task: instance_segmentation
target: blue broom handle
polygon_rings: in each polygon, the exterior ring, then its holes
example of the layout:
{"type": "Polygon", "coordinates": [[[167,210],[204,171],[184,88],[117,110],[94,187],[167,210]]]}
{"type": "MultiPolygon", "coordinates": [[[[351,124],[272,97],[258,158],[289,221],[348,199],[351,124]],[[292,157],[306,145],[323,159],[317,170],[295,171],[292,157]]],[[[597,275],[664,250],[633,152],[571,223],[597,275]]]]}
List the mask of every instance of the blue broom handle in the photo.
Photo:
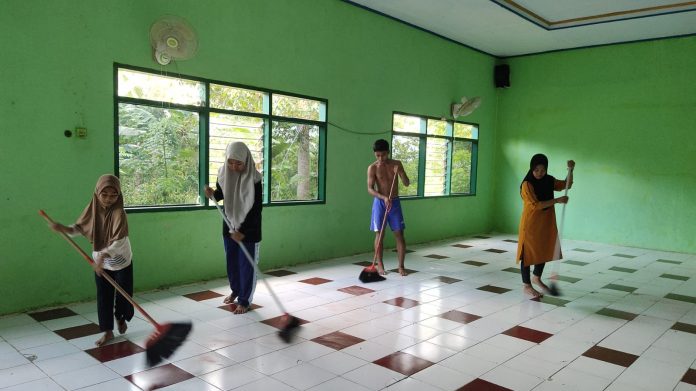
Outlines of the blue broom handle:
{"type": "MultiPolygon", "coordinates": [[[[268,282],[264,277],[257,265],[246,248],[243,243],[232,238],[239,246],[243,252],[247,260],[251,265],[264,283],[271,296],[279,308],[284,314],[288,313],[272,289],[272,288],[268,282]]],[[[228,227],[233,228],[227,217],[222,207],[218,204],[217,200],[211,199],[219,211],[228,227]]]]}

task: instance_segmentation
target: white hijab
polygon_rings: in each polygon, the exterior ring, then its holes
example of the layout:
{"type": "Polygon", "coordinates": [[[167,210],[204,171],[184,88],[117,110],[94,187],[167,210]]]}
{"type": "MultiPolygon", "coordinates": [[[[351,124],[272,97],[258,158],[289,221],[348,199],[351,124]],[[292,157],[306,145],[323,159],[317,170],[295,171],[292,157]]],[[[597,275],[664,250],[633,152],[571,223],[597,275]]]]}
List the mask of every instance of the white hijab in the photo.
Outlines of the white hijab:
{"type": "Polygon", "coordinates": [[[255,184],[262,180],[262,176],[256,169],[254,160],[246,144],[242,142],[232,142],[227,146],[225,156],[225,163],[219,168],[217,180],[222,190],[224,198],[224,207],[225,213],[232,226],[230,230],[238,230],[241,225],[254,204],[255,190],[255,184]],[[228,159],[232,159],[240,161],[245,164],[245,171],[241,173],[233,172],[227,168],[227,163],[228,159]]]}

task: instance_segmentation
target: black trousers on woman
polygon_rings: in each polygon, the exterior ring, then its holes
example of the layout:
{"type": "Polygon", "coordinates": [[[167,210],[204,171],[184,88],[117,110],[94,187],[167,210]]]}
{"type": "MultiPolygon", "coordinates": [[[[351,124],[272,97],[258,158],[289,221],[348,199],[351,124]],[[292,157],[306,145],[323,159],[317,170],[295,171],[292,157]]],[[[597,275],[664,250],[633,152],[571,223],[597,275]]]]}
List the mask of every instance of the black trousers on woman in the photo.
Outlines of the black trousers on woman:
{"type": "MultiPolygon", "coordinates": [[[[97,302],[99,326],[101,331],[105,332],[114,330],[114,317],[118,320],[123,320],[130,321],[134,314],[134,306],[129,302],[119,293],[115,291],[115,289],[106,279],[95,274],[95,278],[97,291],[97,302]]],[[[105,270],[102,271],[112,277],[132,298],[133,292],[133,263],[127,267],[117,271],[105,270]]]]}

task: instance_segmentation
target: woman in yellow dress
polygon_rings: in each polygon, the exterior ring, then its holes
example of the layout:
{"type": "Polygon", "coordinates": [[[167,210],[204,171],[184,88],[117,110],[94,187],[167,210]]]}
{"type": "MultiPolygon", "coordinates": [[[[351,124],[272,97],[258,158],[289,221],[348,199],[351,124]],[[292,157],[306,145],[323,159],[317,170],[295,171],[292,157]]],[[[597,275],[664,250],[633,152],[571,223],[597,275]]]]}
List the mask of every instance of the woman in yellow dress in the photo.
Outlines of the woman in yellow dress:
{"type": "MultiPolygon", "coordinates": [[[[541,276],[545,263],[560,258],[560,244],[558,254],[554,254],[558,236],[554,205],[558,203],[568,203],[568,196],[562,196],[554,199],[554,191],[565,190],[566,180],[556,180],[553,176],[547,174],[548,158],[542,154],[536,154],[531,159],[529,171],[521,183],[520,192],[523,202],[523,209],[519,229],[518,249],[516,259],[521,265],[521,272],[524,292],[533,297],[538,297],[543,295],[532,287],[532,282],[547,293],[549,288],[541,281],[541,276]],[[532,278],[530,279],[530,265],[535,265],[532,278]]],[[[569,169],[568,188],[572,187],[572,171],[575,165],[575,161],[569,160],[567,164],[569,169]]]]}

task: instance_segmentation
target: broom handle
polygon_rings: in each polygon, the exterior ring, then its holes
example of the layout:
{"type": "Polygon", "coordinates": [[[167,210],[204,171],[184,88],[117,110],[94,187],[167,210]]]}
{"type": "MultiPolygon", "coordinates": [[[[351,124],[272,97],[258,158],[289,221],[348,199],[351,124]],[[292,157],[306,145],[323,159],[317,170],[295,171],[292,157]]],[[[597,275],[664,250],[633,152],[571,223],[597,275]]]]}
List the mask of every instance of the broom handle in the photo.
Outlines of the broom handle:
{"type": "MultiPolygon", "coordinates": [[[[560,265],[560,261],[561,241],[563,233],[564,224],[566,207],[567,203],[563,203],[561,209],[561,215],[558,227],[558,235],[554,250],[554,259],[558,258],[557,262],[555,262],[552,272],[552,276],[556,275],[557,276],[560,265]]],[[[570,177],[572,171],[569,166],[565,183],[564,196],[567,196],[570,177]]]]}
{"type": "MultiPolygon", "coordinates": [[[[161,328],[160,324],[155,321],[141,306],[137,304],[127,292],[110,276],[104,271],[101,276],[107,280],[112,286],[146,318],[150,322],[158,329],[161,328]]],[[[60,232],[61,236],[74,248],[78,251],[89,264],[94,267],[95,263],[93,259],[81,249],[81,247],[76,243],[64,232],[60,232]]],[[[39,214],[50,223],[56,223],[43,210],[39,210],[39,214]]]]}
{"type": "MultiPolygon", "coordinates": [[[[284,314],[289,314],[285,308],[274,292],[272,288],[268,282],[264,277],[257,265],[242,242],[235,240],[237,239],[232,238],[239,246],[243,252],[247,260],[255,270],[256,274],[260,276],[271,296],[279,308],[284,314]]],[[[215,199],[211,199],[219,211],[228,227],[231,228],[232,226],[229,221],[222,208],[215,199]]]]}
{"type": "MultiPolygon", "coordinates": [[[[386,222],[387,217],[389,210],[385,210],[378,238],[378,242],[374,249],[374,253],[373,258],[372,267],[374,267],[377,261],[377,253],[379,248],[383,241],[383,234],[386,222]]],[[[393,179],[390,187],[389,196],[390,202],[393,192],[394,185],[398,174],[398,165],[395,170],[393,179]]]]}

